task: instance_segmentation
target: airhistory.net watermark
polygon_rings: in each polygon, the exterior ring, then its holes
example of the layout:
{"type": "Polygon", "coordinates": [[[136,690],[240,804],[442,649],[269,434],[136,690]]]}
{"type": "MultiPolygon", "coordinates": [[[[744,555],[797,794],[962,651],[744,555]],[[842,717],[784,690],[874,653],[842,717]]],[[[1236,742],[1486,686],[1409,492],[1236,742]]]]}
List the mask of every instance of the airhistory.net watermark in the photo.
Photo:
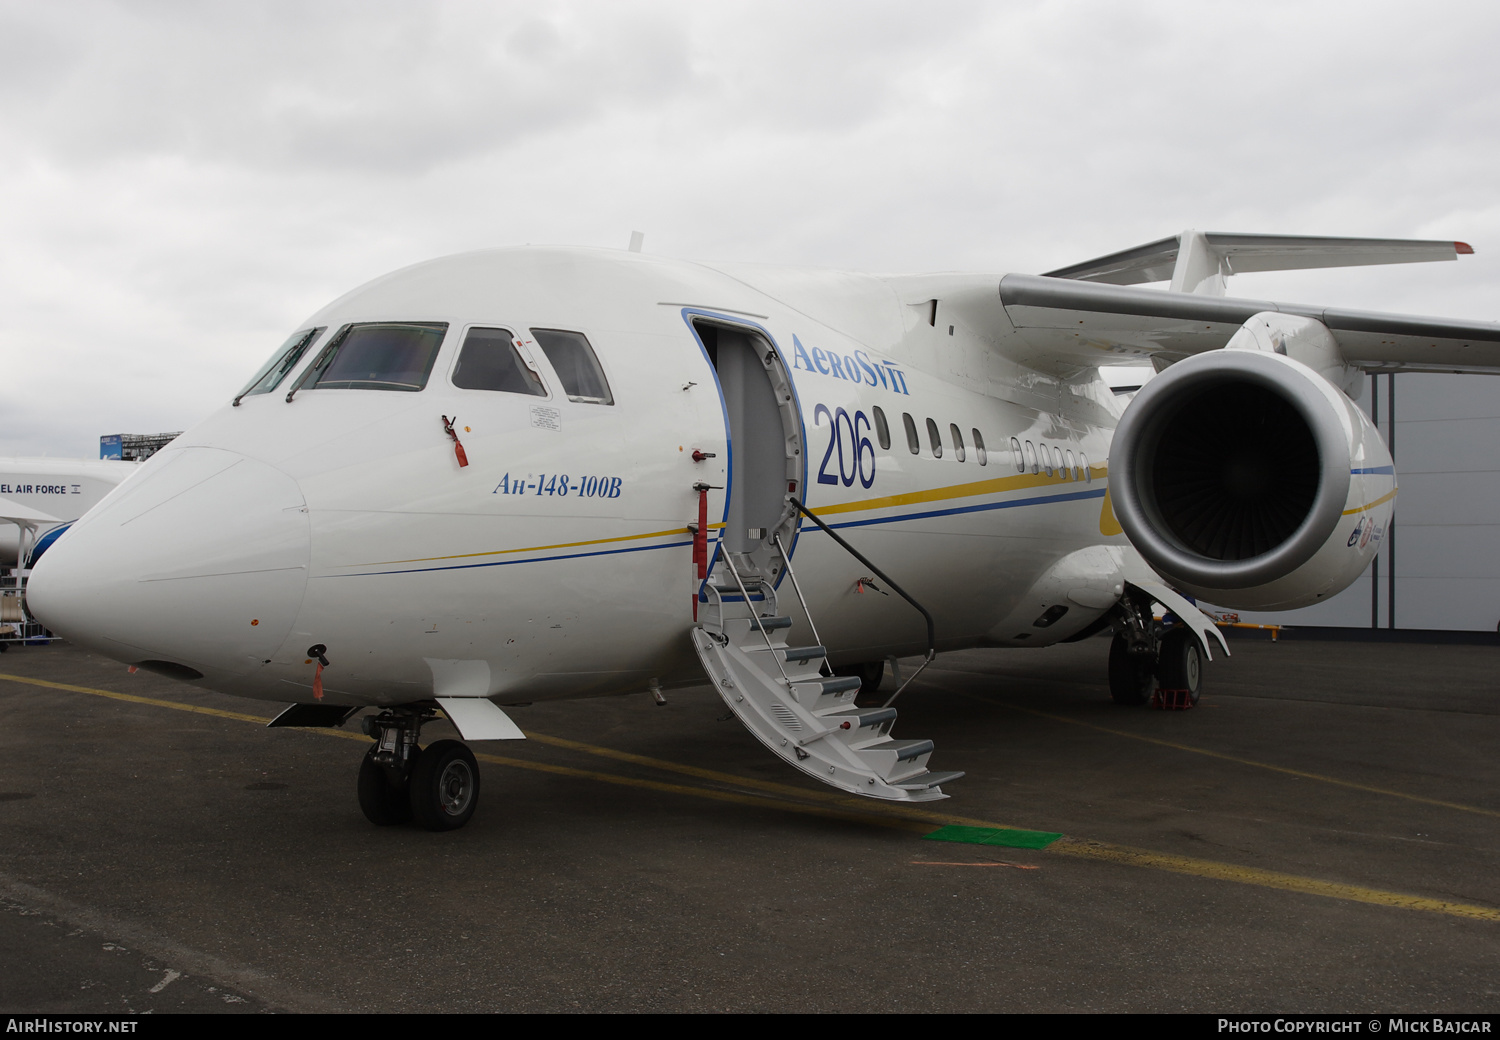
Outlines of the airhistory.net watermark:
{"type": "Polygon", "coordinates": [[[62,1018],[13,1016],[7,1019],[4,1032],[8,1034],[101,1033],[134,1033],[139,1022],[132,1019],[66,1019],[62,1018]]]}

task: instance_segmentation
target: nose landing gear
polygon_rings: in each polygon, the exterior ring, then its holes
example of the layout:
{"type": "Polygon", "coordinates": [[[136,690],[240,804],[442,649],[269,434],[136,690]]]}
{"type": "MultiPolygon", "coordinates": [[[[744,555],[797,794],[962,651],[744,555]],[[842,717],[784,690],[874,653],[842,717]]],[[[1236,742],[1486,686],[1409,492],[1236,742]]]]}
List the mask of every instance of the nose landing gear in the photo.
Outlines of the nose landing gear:
{"type": "Polygon", "coordinates": [[[477,807],[481,778],[473,753],[458,740],[440,740],[423,749],[418,744],[420,728],[435,715],[431,708],[398,707],[363,720],[363,731],[377,740],[361,763],[357,785],[359,804],[368,821],[380,827],[414,821],[431,831],[455,830],[467,824],[477,807]]]}

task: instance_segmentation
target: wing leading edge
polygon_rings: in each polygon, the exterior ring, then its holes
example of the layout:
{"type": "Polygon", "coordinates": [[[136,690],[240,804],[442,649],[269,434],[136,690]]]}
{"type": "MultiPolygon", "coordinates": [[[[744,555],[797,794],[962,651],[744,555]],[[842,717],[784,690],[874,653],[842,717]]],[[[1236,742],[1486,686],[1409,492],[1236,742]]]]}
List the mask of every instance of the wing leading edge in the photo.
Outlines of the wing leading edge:
{"type": "Polygon", "coordinates": [[[1500,324],[1327,308],[1230,297],[1167,292],[1058,277],[1011,274],[1000,279],[998,295],[982,301],[972,291],[956,302],[977,330],[995,330],[998,308],[1027,345],[1014,360],[1044,368],[1117,363],[1132,359],[1151,359],[1157,366],[1224,346],[1249,318],[1263,311],[1308,317],[1328,327],[1347,363],[1368,372],[1410,371],[1468,373],[1500,373],[1500,324]]]}

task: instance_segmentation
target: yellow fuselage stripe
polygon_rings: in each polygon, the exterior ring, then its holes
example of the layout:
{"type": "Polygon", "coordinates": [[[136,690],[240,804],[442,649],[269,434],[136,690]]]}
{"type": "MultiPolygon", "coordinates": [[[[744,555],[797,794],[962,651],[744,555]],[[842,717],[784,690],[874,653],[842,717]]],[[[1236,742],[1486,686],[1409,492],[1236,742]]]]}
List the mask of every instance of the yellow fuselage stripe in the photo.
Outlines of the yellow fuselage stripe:
{"type": "MultiPolygon", "coordinates": [[[[872,510],[1000,493],[1019,490],[1080,482],[1071,477],[1053,476],[1037,473],[948,486],[915,492],[820,506],[817,511],[819,516],[872,510]]],[[[684,527],[645,533],[546,545],[441,556],[345,565],[349,567],[360,567],[431,562],[535,552],[682,535],[688,532],[684,527]]],[[[1107,466],[1090,466],[1094,480],[1102,480],[1107,475],[1107,466]]],[[[722,521],[708,524],[710,531],[725,527],[722,521]]]]}

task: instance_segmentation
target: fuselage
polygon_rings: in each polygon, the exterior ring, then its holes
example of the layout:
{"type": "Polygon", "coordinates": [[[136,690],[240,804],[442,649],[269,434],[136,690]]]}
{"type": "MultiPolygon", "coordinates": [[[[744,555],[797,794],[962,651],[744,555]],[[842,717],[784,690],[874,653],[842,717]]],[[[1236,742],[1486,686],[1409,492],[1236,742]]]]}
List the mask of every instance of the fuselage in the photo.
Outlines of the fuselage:
{"type": "MultiPolygon", "coordinates": [[[[921,295],[921,281],[766,268],[715,267],[602,250],[523,248],[458,255],[407,268],[352,291],[297,326],[317,333],[281,383],[226,405],[153,458],[55,544],[34,572],[30,606],[52,630],[125,662],[149,665],[219,690],[278,701],[308,701],[317,668],[308,648],[326,647],[321,692],[332,703],[399,704],[438,695],[489,696],[504,704],[702,681],[688,636],[701,583],[688,527],[698,517],[700,484],[707,490],[712,543],[727,522],[737,449],[714,365],[693,323],[754,330],[772,344],[794,387],[802,466],[792,491],[935,613],[939,647],[1044,645],[1080,632],[1116,600],[1124,542],[1106,500],[1107,455],[1119,406],[1095,368],[1048,374],[1009,361],[921,295]],[[429,331],[439,345],[421,389],[297,386],[326,343],[361,323],[403,323],[429,331]],[[464,344],[480,334],[513,344],[534,379],[525,392],[473,388],[454,376],[464,344]],[[584,336],[606,380],[609,400],[573,393],[537,331],[584,336]],[[1060,564],[1098,595],[1075,596],[1055,621],[1033,624],[1058,599],[1046,582],[1060,564]]],[[[867,569],[805,523],[790,556],[809,610],[835,663],[875,660],[925,647],[922,619],[901,599],[869,586],[867,569]]]]}

